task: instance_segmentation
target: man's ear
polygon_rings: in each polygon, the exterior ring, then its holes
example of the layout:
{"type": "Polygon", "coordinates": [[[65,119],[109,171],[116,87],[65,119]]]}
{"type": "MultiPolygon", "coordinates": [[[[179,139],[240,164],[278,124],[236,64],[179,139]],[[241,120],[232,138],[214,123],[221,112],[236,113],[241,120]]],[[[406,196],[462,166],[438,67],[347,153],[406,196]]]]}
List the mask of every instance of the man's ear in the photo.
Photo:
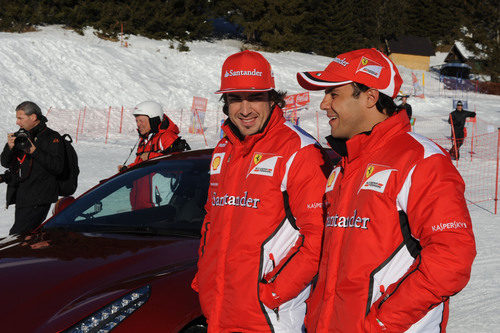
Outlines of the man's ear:
{"type": "Polygon", "coordinates": [[[379,91],[375,89],[369,89],[365,92],[366,96],[366,101],[367,105],[365,105],[369,108],[376,107],[376,104],[379,98],[379,91]]]}

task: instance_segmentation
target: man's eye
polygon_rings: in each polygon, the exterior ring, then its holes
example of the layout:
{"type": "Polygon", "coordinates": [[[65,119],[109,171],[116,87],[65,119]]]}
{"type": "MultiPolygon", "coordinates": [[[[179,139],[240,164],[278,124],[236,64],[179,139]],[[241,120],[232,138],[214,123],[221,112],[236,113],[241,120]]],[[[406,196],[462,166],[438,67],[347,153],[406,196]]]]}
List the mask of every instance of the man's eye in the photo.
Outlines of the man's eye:
{"type": "Polygon", "coordinates": [[[257,95],[252,95],[247,98],[248,100],[253,102],[256,101],[267,101],[267,95],[265,94],[259,94],[257,95]]]}

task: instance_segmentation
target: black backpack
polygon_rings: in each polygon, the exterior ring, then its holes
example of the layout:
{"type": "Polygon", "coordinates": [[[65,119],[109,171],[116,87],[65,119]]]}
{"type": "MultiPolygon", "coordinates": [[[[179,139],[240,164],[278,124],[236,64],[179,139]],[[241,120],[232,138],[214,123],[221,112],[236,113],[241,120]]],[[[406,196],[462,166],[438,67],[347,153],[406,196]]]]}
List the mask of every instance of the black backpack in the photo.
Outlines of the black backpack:
{"type": "Polygon", "coordinates": [[[78,165],[78,157],[74,148],[72,145],[72,139],[69,134],[65,134],[61,136],[64,145],[65,151],[64,167],[62,173],[56,177],[58,186],[58,196],[69,196],[73,194],[76,190],[78,182],[78,176],[80,172],[78,165]]]}

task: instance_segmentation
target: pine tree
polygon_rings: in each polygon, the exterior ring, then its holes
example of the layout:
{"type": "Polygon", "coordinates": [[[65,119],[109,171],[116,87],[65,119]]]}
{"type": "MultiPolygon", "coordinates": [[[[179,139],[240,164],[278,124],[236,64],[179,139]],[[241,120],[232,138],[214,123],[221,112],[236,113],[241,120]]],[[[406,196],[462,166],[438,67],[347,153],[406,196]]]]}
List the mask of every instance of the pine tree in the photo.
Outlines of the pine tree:
{"type": "Polygon", "coordinates": [[[498,1],[492,0],[475,0],[467,3],[466,9],[469,13],[464,22],[464,29],[462,29],[464,43],[467,48],[472,51],[478,61],[474,64],[473,71],[488,74],[491,78],[491,82],[500,82],[500,65],[498,59],[500,59],[500,10],[498,5],[498,1]]]}

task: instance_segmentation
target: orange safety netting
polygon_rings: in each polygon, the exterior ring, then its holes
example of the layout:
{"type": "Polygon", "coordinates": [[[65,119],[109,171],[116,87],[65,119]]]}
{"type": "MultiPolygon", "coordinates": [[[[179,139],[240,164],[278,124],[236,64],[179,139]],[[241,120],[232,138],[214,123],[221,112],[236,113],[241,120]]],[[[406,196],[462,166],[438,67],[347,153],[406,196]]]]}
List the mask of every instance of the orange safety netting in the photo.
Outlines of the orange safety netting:
{"type": "Polygon", "coordinates": [[[451,152],[453,162],[462,176],[466,185],[465,196],[468,202],[477,204],[483,202],[497,199],[497,176],[498,168],[497,163],[498,159],[497,152],[499,137],[498,129],[494,125],[479,119],[469,118],[465,125],[466,132],[466,136],[459,151],[459,157],[457,160],[453,149],[453,132],[446,116],[442,117],[435,117],[417,118],[412,131],[426,136],[447,150],[451,152]]]}

